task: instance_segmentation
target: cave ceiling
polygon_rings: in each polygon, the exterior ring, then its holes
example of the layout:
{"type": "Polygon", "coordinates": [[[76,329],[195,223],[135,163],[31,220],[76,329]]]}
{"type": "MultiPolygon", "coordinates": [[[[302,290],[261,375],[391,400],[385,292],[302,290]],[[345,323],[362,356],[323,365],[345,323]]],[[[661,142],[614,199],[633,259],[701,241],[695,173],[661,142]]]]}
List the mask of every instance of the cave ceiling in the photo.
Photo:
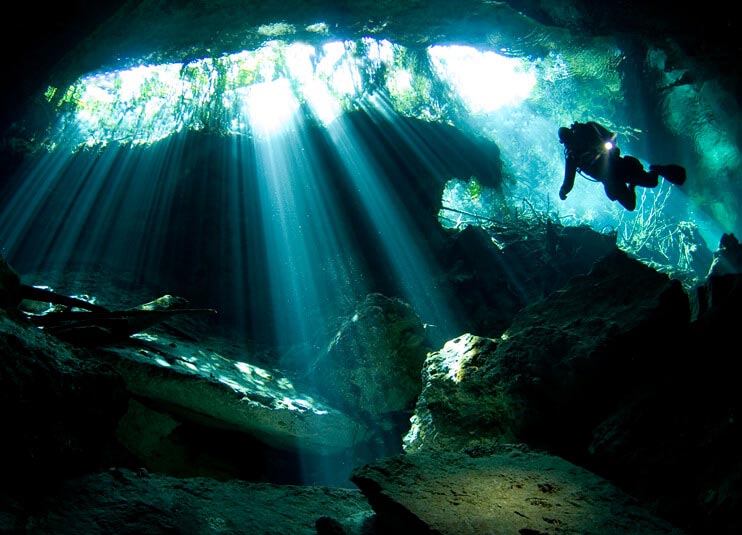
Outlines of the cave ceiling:
{"type": "Polygon", "coordinates": [[[737,95],[739,68],[737,60],[742,47],[736,38],[740,22],[722,9],[679,8],[676,3],[665,0],[652,2],[616,1],[607,4],[587,1],[519,0],[500,2],[485,0],[369,1],[259,0],[177,1],[136,0],[125,2],[96,2],[82,1],[46,5],[41,9],[30,3],[20,5],[15,20],[20,21],[22,31],[3,36],[9,55],[6,78],[18,81],[4,86],[3,123],[7,123],[32,94],[42,90],[51,77],[66,81],[91,71],[126,67],[143,62],[182,61],[251,49],[270,39],[301,40],[317,45],[325,41],[366,37],[385,39],[412,48],[440,44],[465,44],[484,49],[504,49],[519,55],[538,55],[566,39],[576,44],[586,37],[603,35],[641,42],[666,49],[672,61],[683,62],[696,79],[714,78],[726,84],[732,94],[737,95]]]}
{"type": "MultiPolygon", "coordinates": [[[[31,3],[20,4],[13,20],[20,30],[2,35],[8,57],[0,109],[3,149],[18,145],[17,138],[36,141],[32,131],[52,113],[43,101],[48,86],[66,87],[85,75],[164,63],[184,64],[203,58],[217,58],[246,50],[256,50],[269,41],[301,42],[316,46],[331,42],[369,38],[388,41],[419,52],[435,45],[465,45],[510,56],[538,60],[555,51],[580,56],[580,69],[601,69],[591,60],[617,72],[609,56],[616,51],[635,60],[629,90],[651,96],[678,85],[694,88],[665,106],[660,120],[649,113],[651,107],[633,106],[634,99],[620,94],[616,100],[627,109],[631,128],[648,130],[650,121],[664,120],[671,134],[664,146],[658,146],[661,136],[653,136],[652,156],[669,161],[680,154],[691,175],[699,177],[685,189],[701,207],[721,221],[726,232],[740,229],[738,171],[741,158],[737,112],[740,103],[739,22],[721,2],[682,8],[670,1],[617,0],[609,4],[583,0],[509,0],[345,1],[311,0],[139,0],[100,2],[80,0],[39,6],[31,3]],[[659,84],[645,71],[647,58],[658,49],[667,57],[653,66],[672,74],[659,84]],[[682,138],[682,144],[671,147],[669,142],[682,138]]],[[[594,115],[604,86],[586,97],[565,97],[552,121],[594,115]]],[[[610,110],[596,117],[596,121],[612,115],[610,110]]],[[[717,241],[715,228],[707,239],[717,241]]],[[[612,89],[597,75],[597,83],[612,89]]]]}

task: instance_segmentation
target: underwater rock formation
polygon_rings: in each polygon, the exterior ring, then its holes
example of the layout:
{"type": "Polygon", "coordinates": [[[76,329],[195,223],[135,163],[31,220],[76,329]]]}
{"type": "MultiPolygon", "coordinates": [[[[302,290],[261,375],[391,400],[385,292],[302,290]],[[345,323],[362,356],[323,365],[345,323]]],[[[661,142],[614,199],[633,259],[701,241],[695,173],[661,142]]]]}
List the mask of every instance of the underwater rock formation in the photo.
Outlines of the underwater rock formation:
{"type": "Polygon", "coordinates": [[[334,406],[359,419],[387,429],[396,429],[402,421],[405,428],[421,389],[420,370],[428,352],[423,324],[410,305],[397,298],[391,298],[378,294],[370,294],[357,308],[353,315],[345,321],[325,351],[321,353],[310,368],[307,380],[334,406]]]}
{"type": "Polygon", "coordinates": [[[422,426],[418,435],[409,437],[408,448],[426,449],[426,437],[462,446],[473,446],[486,438],[509,442],[515,438],[535,444],[547,444],[554,449],[572,454],[584,445],[585,436],[635,385],[637,377],[648,382],[666,362],[667,352],[673,345],[676,329],[686,329],[689,322],[689,307],[687,297],[679,283],[616,251],[595,264],[589,274],[576,276],[563,288],[519,312],[508,330],[497,341],[465,335],[446,344],[442,350],[429,356],[423,374],[425,386],[420,397],[421,412],[415,415],[422,426]],[[463,435],[445,438],[447,428],[463,435]]]}
{"type": "Polygon", "coordinates": [[[108,366],[84,352],[80,352],[41,332],[29,322],[0,308],[0,418],[3,422],[4,436],[0,448],[0,468],[3,474],[3,486],[30,490],[45,481],[66,477],[94,469],[106,460],[108,452],[115,442],[114,434],[119,420],[125,412],[128,396],[122,378],[108,366]]]}
{"type": "Polygon", "coordinates": [[[379,524],[383,533],[415,534],[438,533],[448,535],[480,535],[486,533],[508,533],[526,535],[557,533],[577,533],[584,535],[682,535],[682,531],[647,512],[637,501],[596,475],[557,457],[519,445],[501,445],[458,453],[446,452],[419,452],[387,459],[358,468],[351,478],[368,498],[379,519],[379,524]]]}
{"type": "Polygon", "coordinates": [[[739,464],[734,455],[742,443],[734,421],[739,402],[734,383],[734,366],[724,345],[740,316],[740,284],[730,279],[724,285],[710,277],[709,283],[715,290],[714,304],[691,321],[689,298],[678,282],[616,251],[599,261],[588,274],[576,276],[561,289],[520,311],[508,330],[498,340],[464,334],[428,356],[423,372],[424,386],[405,443],[405,451],[412,453],[443,450],[456,452],[491,442],[522,442],[545,449],[608,478],[633,495],[653,504],[655,512],[679,525],[704,534],[709,528],[732,534],[738,523],[732,510],[739,501],[739,464]]]}
{"type": "Polygon", "coordinates": [[[206,351],[200,345],[159,335],[156,340],[128,345],[100,348],[99,353],[123,378],[131,395],[156,407],[163,407],[185,420],[193,420],[214,428],[235,430],[259,437],[269,445],[286,449],[305,449],[326,453],[335,453],[346,449],[363,440],[367,433],[362,423],[327,405],[323,402],[297,391],[289,379],[278,372],[264,369],[244,361],[227,359],[217,351],[206,351]]]}
{"type": "MultiPolygon", "coordinates": [[[[360,533],[364,526],[373,523],[373,512],[359,491],[354,489],[264,484],[235,480],[221,482],[206,478],[181,479],[142,470],[113,469],[68,480],[63,485],[38,494],[37,500],[38,509],[27,516],[18,518],[18,522],[24,525],[26,532],[38,535],[85,535],[189,533],[194,534],[313,535],[317,533],[315,526],[320,519],[331,517],[349,533],[360,533]]],[[[8,527],[0,517],[0,531],[8,527]]]]}
{"type": "Polygon", "coordinates": [[[576,276],[563,287],[543,300],[528,306],[519,312],[498,346],[494,358],[484,362],[482,374],[518,401],[529,400],[528,409],[518,414],[519,435],[536,445],[546,441],[557,451],[573,451],[583,438],[583,433],[598,421],[631,391],[655,380],[673,361],[671,355],[684,343],[680,334],[688,328],[690,317],[688,298],[679,282],[659,273],[617,250],[596,263],[590,273],[576,276]]]}
{"type": "Polygon", "coordinates": [[[498,343],[496,339],[480,337],[468,333],[447,342],[439,351],[428,354],[422,373],[423,389],[417,401],[410,428],[404,439],[404,451],[408,453],[431,450],[459,451],[464,448],[491,443],[494,436],[505,442],[515,441],[512,417],[506,401],[501,400],[502,396],[494,396],[489,390],[497,391],[498,386],[482,380],[479,371],[485,360],[492,357],[498,343]]]}
{"type": "MultiPolygon", "coordinates": [[[[522,533],[551,533],[547,527],[574,525],[587,534],[593,527],[570,505],[557,507],[570,488],[584,491],[581,511],[593,506],[600,521],[636,515],[637,525],[613,524],[616,533],[672,533],[667,521],[689,533],[735,533],[740,492],[739,435],[734,419],[740,404],[726,344],[740,317],[739,273],[720,275],[731,284],[709,283],[702,292],[715,296],[691,319],[689,297],[680,283],[613,248],[585,273],[575,275],[555,291],[523,307],[500,337],[461,334],[419,361],[425,347],[422,328],[411,307],[395,298],[372,294],[347,321],[322,358],[371,354],[367,366],[387,382],[354,379],[358,362],[340,366],[329,387],[353,380],[365,406],[348,397],[329,402],[286,374],[236,343],[200,334],[191,325],[181,330],[161,324],[126,343],[84,348],[61,342],[34,326],[15,309],[1,311],[3,406],[10,438],[4,442],[6,478],[0,490],[4,525],[22,525],[21,533],[67,533],[62,526],[87,526],[89,534],[125,530],[134,526],[169,529],[186,521],[177,512],[185,502],[222,526],[237,521],[230,508],[233,499],[261,502],[264,492],[285,492],[314,504],[302,510],[296,501],[274,506],[273,517],[287,521],[285,532],[318,533],[374,534],[414,528],[449,533],[466,532],[477,509],[461,517],[462,504],[482,503],[480,479],[490,488],[510,482],[511,513],[494,522],[503,527],[517,521],[522,533]],[[414,400],[412,376],[397,374],[396,358],[420,363],[416,412],[401,455],[379,458],[402,448],[402,427],[364,430],[383,421],[384,410],[359,418],[365,407],[380,407],[385,390],[407,392],[395,400],[414,400]],[[558,487],[537,478],[509,479],[502,474],[535,468],[573,477],[558,487]],[[302,480],[308,488],[247,488],[227,481],[233,478],[286,485],[302,480]],[[375,510],[374,516],[351,489],[323,490],[316,481],[361,487],[375,510]],[[216,501],[240,488],[218,517],[216,501]],[[602,492],[609,492],[617,509],[600,508],[602,492]],[[349,505],[347,509],[326,508],[327,495],[349,505]],[[332,463],[335,480],[322,475],[321,464],[332,463]],[[616,493],[614,485],[639,500],[635,503],[616,493]],[[386,441],[384,448],[362,443],[365,439],[386,441]],[[114,492],[94,497],[103,484],[114,492]],[[347,414],[334,405],[355,405],[347,414]],[[457,497],[445,490],[455,483],[457,497]],[[100,522],[89,524],[92,513],[100,522]]],[[[570,248],[558,227],[525,241],[511,240],[526,258],[570,248]]],[[[487,265],[470,264],[471,273],[480,278],[487,265]]],[[[261,533],[252,523],[234,533],[261,533]]],[[[531,280],[550,280],[547,275],[530,273],[531,280]]],[[[482,247],[500,248],[493,241],[481,240],[482,247]]],[[[195,533],[208,533],[213,526],[202,525],[195,533]]],[[[596,244],[612,239],[595,235],[596,244]]]]}
{"type": "Polygon", "coordinates": [[[713,259],[708,274],[709,277],[720,276],[730,274],[737,274],[742,273],[742,245],[733,234],[725,234],[721,237],[718,249],[713,255],[713,259]]]}

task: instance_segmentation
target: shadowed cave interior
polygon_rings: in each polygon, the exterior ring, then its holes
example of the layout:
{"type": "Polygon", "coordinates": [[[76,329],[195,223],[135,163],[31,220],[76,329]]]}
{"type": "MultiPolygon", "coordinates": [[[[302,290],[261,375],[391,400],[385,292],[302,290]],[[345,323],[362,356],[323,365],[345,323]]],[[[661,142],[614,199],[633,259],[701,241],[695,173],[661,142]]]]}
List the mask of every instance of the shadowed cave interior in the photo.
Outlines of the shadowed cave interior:
{"type": "Polygon", "coordinates": [[[740,136],[736,22],[712,7],[679,10],[666,3],[619,2],[608,12],[585,2],[424,2],[141,2],[81,3],[20,12],[36,28],[5,40],[11,57],[3,90],[0,195],[1,388],[6,434],[0,502],[0,531],[12,533],[330,533],[695,534],[739,532],[740,461],[734,330],[740,319],[740,136]],[[675,163],[687,169],[687,183],[636,189],[638,206],[631,212],[607,198],[601,185],[578,176],[567,200],[558,199],[565,159],[557,128],[592,119],[614,131],[622,154],[636,156],[643,165],[675,163]]]}

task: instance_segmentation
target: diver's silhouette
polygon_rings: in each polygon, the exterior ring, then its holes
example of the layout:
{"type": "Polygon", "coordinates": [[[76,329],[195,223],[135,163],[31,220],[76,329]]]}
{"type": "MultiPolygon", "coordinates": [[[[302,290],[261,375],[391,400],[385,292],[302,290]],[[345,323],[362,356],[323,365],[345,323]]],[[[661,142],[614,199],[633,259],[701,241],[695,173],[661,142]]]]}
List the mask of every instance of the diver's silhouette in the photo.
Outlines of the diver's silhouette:
{"type": "Polygon", "coordinates": [[[620,150],[615,144],[616,134],[597,123],[591,121],[586,123],[574,122],[570,128],[562,127],[558,130],[559,138],[564,147],[566,161],[564,179],[559,191],[559,197],[564,201],[573,187],[576,171],[588,176],[604,185],[605,192],[609,199],[616,200],[629,211],[633,211],[636,206],[635,186],[652,188],[658,186],[658,177],[662,176],[672,184],[681,185],[686,181],[686,173],[684,168],[676,164],[664,165],[650,165],[648,172],[636,157],[620,155],[620,150]]]}

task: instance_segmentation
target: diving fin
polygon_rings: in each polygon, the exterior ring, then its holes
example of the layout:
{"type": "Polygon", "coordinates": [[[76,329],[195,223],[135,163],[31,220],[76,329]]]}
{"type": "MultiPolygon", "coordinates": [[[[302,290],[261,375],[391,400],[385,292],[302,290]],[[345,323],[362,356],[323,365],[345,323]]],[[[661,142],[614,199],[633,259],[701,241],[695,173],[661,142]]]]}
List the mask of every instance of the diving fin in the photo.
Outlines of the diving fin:
{"type": "Polygon", "coordinates": [[[678,185],[683,185],[686,180],[686,171],[684,167],[674,164],[669,164],[667,165],[650,165],[650,171],[654,172],[673,184],[678,185]]]}

